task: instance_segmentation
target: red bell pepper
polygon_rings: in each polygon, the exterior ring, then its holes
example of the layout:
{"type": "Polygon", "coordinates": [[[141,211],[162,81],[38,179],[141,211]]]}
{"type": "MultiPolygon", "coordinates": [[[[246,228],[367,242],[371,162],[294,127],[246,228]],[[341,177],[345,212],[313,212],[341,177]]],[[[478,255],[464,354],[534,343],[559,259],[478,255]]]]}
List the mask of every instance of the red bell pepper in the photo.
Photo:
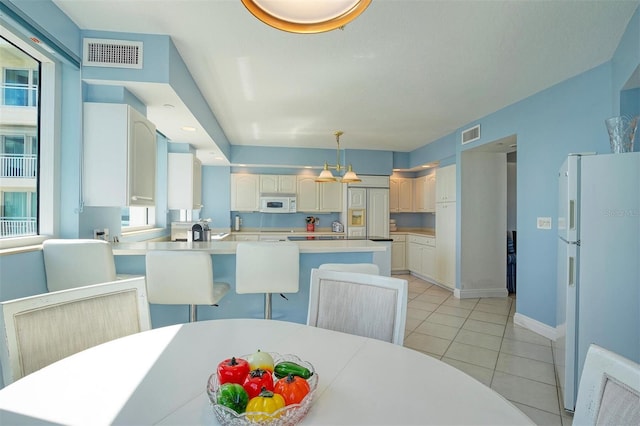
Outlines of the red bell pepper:
{"type": "Polygon", "coordinates": [[[217,372],[219,384],[230,383],[236,383],[242,385],[250,371],[249,362],[243,359],[233,357],[223,361],[218,365],[217,372]]]}
{"type": "Polygon", "coordinates": [[[259,395],[262,389],[265,388],[270,391],[273,391],[274,387],[273,376],[269,371],[261,369],[255,369],[250,372],[243,383],[243,387],[248,394],[250,399],[255,397],[259,395]]]}

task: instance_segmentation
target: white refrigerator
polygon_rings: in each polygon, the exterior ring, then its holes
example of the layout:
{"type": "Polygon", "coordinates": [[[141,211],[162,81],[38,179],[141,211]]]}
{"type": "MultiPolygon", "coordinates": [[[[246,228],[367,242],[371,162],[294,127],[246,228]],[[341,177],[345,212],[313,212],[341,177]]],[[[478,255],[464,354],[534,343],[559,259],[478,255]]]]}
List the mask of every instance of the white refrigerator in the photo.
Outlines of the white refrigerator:
{"type": "Polygon", "coordinates": [[[357,237],[381,239],[389,239],[389,188],[357,187],[348,187],[347,192],[347,206],[345,226],[345,232],[348,237],[357,237]]]}
{"type": "Polygon", "coordinates": [[[640,152],[632,153],[596,155],[570,155],[559,170],[557,301],[557,339],[553,344],[564,408],[569,411],[574,411],[579,382],[589,344],[594,343],[640,363],[640,152]]]}

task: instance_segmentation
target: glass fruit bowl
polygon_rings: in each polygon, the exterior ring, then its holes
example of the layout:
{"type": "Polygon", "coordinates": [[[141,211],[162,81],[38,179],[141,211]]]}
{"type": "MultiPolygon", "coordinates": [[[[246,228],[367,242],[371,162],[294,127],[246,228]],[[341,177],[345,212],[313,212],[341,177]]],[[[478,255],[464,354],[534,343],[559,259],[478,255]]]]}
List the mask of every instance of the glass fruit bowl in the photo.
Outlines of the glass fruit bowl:
{"type": "MultiPolygon", "coordinates": [[[[280,362],[287,361],[294,362],[309,369],[313,374],[307,379],[310,389],[309,393],[305,397],[299,404],[292,404],[284,407],[272,413],[263,413],[247,412],[240,414],[233,410],[223,405],[217,403],[217,392],[220,386],[216,372],[211,374],[207,383],[207,393],[211,402],[215,416],[221,425],[240,426],[256,425],[265,426],[275,426],[294,425],[301,421],[310,408],[317,385],[318,381],[318,376],[312,364],[302,360],[294,355],[288,354],[282,355],[277,353],[269,352],[273,358],[275,366],[280,362]]],[[[251,355],[243,355],[238,358],[246,359],[251,355]]],[[[274,375],[274,382],[278,379],[274,375]]]]}

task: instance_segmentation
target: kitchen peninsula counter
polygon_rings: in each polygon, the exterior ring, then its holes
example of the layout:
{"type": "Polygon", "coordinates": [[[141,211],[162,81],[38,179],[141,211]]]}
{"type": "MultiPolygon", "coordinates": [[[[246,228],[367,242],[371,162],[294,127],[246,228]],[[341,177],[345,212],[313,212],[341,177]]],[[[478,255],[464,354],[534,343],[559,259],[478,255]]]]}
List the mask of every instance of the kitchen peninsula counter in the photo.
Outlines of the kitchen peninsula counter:
{"type": "MultiPolygon", "coordinates": [[[[235,254],[237,245],[241,241],[222,241],[198,242],[128,242],[113,243],[112,248],[115,256],[128,255],[145,255],[147,251],[154,250],[191,250],[204,251],[214,254],[235,254]]],[[[382,244],[373,241],[360,239],[355,240],[345,239],[338,240],[317,240],[295,241],[299,246],[301,254],[328,253],[383,252],[388,249],[382,244]]]]}
{"type": "MultiPolygon", "coordinates": [[[[236,273],[236,247],[241,242],[225,239],[207,242],[171,242],[167,241],[143,242],[121,242],[112,244],[117,274],[145,275],[146,269],[145,261],[146,253],[153,250],[185,250],[202,251],[212,255],[214,281],[231,284],[231,289],[216,306],[198,306],[198,320],[228,318],[261,318],[264,314],[264,294],[239,294],[235,291],[236,273]]],[[[300,285],[298,293],[287,293],[286,298],[273,295],[273,318],[305,324],[308,308],[310,275],[312,269],[326,263],[376,263],[382,271],[390,273],[391,243],[366,240],[341,240],[314,240],[294,241],[300,247],[300,258],[299,267],[300,285]]],[[[154,328],[188,321],[188,305],[159,305],[151,304],[152,324],[154,328]]],[[[176,282],[175,286],[181,286],[183,282],[176,282]]],[[[279,244],[275,241],[270,242],[265,243],[279,244]]],[[[251,267],[250,262],[246,267],[251,267]]]]}

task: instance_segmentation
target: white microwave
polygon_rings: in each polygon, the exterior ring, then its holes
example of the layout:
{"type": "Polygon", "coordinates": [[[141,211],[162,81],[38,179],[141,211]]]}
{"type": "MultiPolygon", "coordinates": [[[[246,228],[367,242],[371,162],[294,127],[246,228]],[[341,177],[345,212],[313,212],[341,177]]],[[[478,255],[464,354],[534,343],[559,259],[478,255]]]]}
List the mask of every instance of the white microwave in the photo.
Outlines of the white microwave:
{"type": "Polygon", "coordinates": [[[265,213],[296,213],[296,194],[267,193],[261,193],[260,198],[259,211],[265,213]]]}

